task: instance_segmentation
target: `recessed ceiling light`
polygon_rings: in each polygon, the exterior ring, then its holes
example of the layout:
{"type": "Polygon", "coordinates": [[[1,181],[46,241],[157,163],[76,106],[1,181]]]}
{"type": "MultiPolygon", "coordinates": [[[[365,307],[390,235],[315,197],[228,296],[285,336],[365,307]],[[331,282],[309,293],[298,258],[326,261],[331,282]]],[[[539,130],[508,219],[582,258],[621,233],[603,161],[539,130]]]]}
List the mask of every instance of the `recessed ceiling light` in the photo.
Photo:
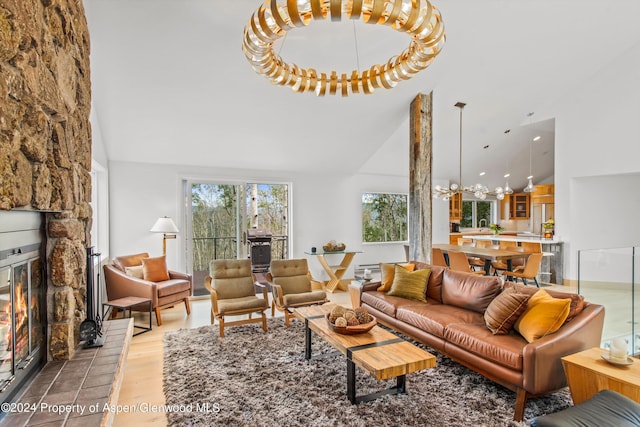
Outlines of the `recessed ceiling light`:
{"type": "Polygon", "coordinates": [[[537,141],[541,139],[541,136],[535,136],[533,139],[533,141],[537,141]]]}
{"type": "Polygon", "coordinates": [[[526,178],[528,179],[532,179],[533,177],[533,175],[531,175],[526,178]]]}
{"type": "Polygon", "coordinates": [[[483,176],[487,173],[483,171],[484,172],[480,172],[480,174],[478,175],[483,176]]]}
{"type": "Polygon", "coordinates": [[[510,174],[508,173],[506,174],[502,177],[506,178],[510,177],[510,174]]]}

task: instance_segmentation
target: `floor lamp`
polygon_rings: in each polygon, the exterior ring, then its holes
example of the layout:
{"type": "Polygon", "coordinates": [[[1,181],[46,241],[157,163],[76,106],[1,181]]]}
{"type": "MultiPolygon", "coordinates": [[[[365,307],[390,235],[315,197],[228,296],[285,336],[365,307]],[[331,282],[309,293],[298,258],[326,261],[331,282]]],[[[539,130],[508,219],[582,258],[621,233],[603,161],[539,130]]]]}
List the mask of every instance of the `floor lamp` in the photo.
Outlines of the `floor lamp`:
{"type": "Polygon", "coordinates": [[[149,232],[163,233],[163,255],[167,256],[166,255],[166,239],[175,239],[176,235],[179,231],[177,227],[173,221],[170,217],[165,216],[159,218],[155,223],[149,232]]]}

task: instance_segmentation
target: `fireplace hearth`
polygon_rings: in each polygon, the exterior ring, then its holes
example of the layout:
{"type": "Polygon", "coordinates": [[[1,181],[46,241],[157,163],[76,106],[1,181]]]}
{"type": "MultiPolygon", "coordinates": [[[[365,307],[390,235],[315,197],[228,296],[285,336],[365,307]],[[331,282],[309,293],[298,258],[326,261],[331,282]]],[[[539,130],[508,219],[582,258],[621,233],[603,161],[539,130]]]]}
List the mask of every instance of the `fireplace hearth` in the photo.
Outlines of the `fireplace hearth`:
{"type": "Polygon", "coordinates": [[[0,226],[0,402],[10,401],[24,384],[39,371],[46,360],[46,293],[43,219],[45,214],[34,212],[22,212],[10,215],[3,214],[0,226]]]}

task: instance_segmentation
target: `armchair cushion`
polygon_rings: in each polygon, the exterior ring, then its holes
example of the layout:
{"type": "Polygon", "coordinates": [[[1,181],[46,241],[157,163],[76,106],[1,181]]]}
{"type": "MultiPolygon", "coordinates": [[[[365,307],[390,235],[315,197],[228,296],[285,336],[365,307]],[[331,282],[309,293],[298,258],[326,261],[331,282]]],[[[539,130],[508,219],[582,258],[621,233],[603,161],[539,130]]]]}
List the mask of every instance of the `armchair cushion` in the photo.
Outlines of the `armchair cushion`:
{"type": "Polygon", "coordinates": [[[283,298],[284,300],[285,306],[294,306],[300,304],[311,303],[319,301],[320,303],[326,299],[326,293],[323,291],[313,291],[311,292],[298,293],[290,294],[285,294],[283,298]]]}
{"type": "Polygon", "coordinates": [[[268,307],[268,303],[264,298],[259,298],[255,296],[252,296],[222,300],[218,300],[218,314],[223,315],[226,313],[238,310],[248,310],[252,308],[259,309],[268,307]]]}
{"type": "Polygon", "coordinates": [[[212,279],[212,287],[216,290],[218,299],[221,300],[239,298],[250,296],[255,296],[255,290],[251,267],[251,261],[247,259],[245,260],[213,260],[210,264],[210,271],[212,279]]]}
{"type": "Polygon", "coordinates": [[[158,297],[162,297],[179,293],[179,292],[188,291],[190,292],[191,282],[183,279],[172,279],[170,280],[166,280],[161,282],[157,282],[157,291],[158,297]]]}
{"type": "Polygon", "coordinates": [[[165,256],[149,258],[144,258],[141,260],[143,268],[143,274],[144,280],[155,282],[165,281],[170,279],[165,256]]]}

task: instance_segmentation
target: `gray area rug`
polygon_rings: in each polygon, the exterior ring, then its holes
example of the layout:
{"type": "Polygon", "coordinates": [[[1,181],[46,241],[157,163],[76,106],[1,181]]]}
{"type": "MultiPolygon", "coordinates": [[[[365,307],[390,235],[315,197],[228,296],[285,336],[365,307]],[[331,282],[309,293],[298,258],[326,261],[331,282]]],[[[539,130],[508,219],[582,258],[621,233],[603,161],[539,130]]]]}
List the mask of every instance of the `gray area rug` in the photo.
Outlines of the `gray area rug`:
{"type": "MultiPolygon", "coordinates": [[[[512,421],[515,402],[515,394],[426,347],[427,351],[437,355],[437,368],[407,375],[407,395],[388,395],[374,401],[351,406],[346,396],[346,361],[342,355],[304,361],[304,328],[302,322],[296,320],[286,329],[282,318],[269,319],[269,331],[264,333],[258,324],[226,328],[226,338],[219,338],[217,325],[167,332],[164,339],[164,392],[166,396],[169,426],[271,426],[278,425],[313,426],[528,426],[528,422],[519,423],[512,421]]],[[[542,398],[528,400],[525,420],[547,413],[555,412],[571,405],[570,393],[566,389],[542,398]]],[[[359,395],[395,386],[395,380],[378,382],[357,367],[357,391],[359,395]]],[[[313,336],[313,353],[329,353],[334,350],[317,336],[313,336]]]]}

